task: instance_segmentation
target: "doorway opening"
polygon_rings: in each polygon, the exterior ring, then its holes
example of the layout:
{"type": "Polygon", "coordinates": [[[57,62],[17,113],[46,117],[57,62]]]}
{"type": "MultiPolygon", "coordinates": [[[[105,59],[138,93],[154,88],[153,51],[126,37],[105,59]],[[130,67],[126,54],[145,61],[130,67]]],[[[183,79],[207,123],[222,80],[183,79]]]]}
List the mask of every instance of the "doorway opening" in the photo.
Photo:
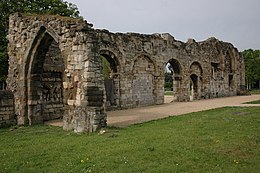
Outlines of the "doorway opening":
{"type": "Polygon", "coordinates": [[[27,79],[27,96],[28,100],[27,105],[29,124],[41,123],[44,121],[54,120],[55,119],[62,118],[64,114],[64,103],[63,82],[64,64],[59,45],[49,33],[43,30],[43,36],[38,45],[37,43],[34,48],[35,52],[28,64],[29,69],[27,79]]]}
{"type": "Polygon", "coordinates": [[[198,98],[198,76],[194,74],[193,73],[190,77],[190,101],[195,100],[198,98]]]}
{"type": "Polygon", "coordinates": [[[106,97],[106,106],[107,110],[112,110],[120,108],[120,100],[119,102],[120,96],[120,82],[118,70],[119,66],[118,62],[113,54],[109,52],[109,53],[102,52],[100,55],[101,57],[102,67],[102,71],[104,78],[105,89],[106,97]]]}
{"type": "Polygon", "coordinates": [[[164,91],[165,95],[164,99],[164,103],[167,103],[175,101],[179,101],[179,95],[181,84],[181,67],[178,61],[174,59],[170,59],[166,64],[165,69],[165,78],[164,91]]]}

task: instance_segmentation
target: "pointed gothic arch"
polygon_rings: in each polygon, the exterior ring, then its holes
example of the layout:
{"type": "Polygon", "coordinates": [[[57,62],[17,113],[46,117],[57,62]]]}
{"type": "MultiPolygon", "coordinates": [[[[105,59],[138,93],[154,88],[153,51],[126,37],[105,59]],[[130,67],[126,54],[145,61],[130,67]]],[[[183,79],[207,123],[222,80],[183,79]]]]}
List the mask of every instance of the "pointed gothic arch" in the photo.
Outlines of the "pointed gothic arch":
{"type": "Polygon", "coordinates": [[[24,119],[30,124],[34,124],[41,123],[46,120],[56,119],[62,117],[64,113],[64,106],[63,99],[64,93],[63,86],[62,81],[63,83],[65,65],[62,57],[58,42],[58,37],[52,35],[55,32],[49,32],[43,25],[39,30],[33,42],[32,43],[26,58],[26,61],[24,71],[24,79],[25,89],[24,94],[25,100],[24,111],[24,119]]]}

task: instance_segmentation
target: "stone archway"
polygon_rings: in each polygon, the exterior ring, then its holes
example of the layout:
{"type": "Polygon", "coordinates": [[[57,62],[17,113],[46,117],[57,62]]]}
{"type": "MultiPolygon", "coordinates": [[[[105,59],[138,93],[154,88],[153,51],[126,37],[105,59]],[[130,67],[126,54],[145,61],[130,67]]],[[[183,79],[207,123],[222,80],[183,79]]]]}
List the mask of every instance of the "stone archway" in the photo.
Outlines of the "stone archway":
{"type": "Polygon", "coordinates": [[[31,53],[29,55],[27,63],[25,67],[27,68],[25,73],[26,77],[26,84],[27,88],[25,92],[27,100],[27,105],[26,105],[29,124],[34,124],[41,123],[44,121],[55,119],[63,117],[64,111],[64,102],[63,98],[64,94],[63,89],[63,80],[64,64],[61,53],[58,43],[47,31],[44,27],[41,27],[37,37],[36,36],[37,40],[31,49],[31,53]]]}
{"type": "Polygon", "coordinates": [[[104,81],[105,86],[106,98],[106,106],[108,110],[110,110],[120,108],[120,82],[119,69],[120,69],[118,60],[115,55],[111,52],[106,50],[101,50],[100,53],[100,57],[101,55],[103,69],[104,81]],[[104,74],[104,73],[108,73],[106,74],[104,74]]]}
{"type": "Polygon", "coordinates": [[[196,61],[191,64],[189,69],[190,79],[190,85],[189,89],[190,97],[191,102],[193,100],[197,100],[201,98],[204,92],[203,89],[203,80],[202,82],[203,76],[203,70],[201,64],[198,62],[196,61]]]}
{"type": "MultiPolygon", "coordinates": [[[[81,20],[57,16],[28,16],[16,13],[10,16],[10,22],[8,39],[9,43],[8,49],[9,61],[8,88],[14,93],[15,105],[15,111],[18,125],[41,123],[45,120],[55,118],[54,114],[62,114],[63,105],[66,106],[64,117],[64,129],[73,129],[78,132],[83,131],[93,131],[106,125],[106,111],[104,107],[105,90],[101,67],[100,55],[103,55],[108,62],[113,73],[120,78],[112,78],[115,89],[109,102],[112,106],[115,102],[118,108],[130,108],[147,105],[162,104],[164,95],[164,79],[163,69],[166,63],[170,64],[172,68],[173,100],[180,101],[189,101],[188,89],[191,81],[193,90],[196,89],[197,93],[196,99],[235,95],[242,91],[241,87],[245,84],[244,61],[235,47],[228,43],[213,38],[200,42],[190,41],[186,43],[176,40],[170,34],[155,34],[149,35],[134,33],[112,33],[106,30],[93,29],[91,24],[81,20]],[[50,53],[50,49],[63,56],[65,65],[57,68],[51,66],[55,60],[56,54],[50,53]],[[113,53],[118,59],[117,61],[113,53]]],[[[64,63],[58,60],[57,66],[64,63]]]]}
{"type": "Polygon", "coordinates": [[[198,84],[199,85],[198,79],[199,80],[197,75],[196,74],[192,74],[191,76],[190,74],[190,101],[195,100],[198,98],[199,88],[198,84]]]}
{"type": "Polygon", "coordinates": [[[180,96],[181,90],[180,92],[181,84],[182,77],[181,72],[181,67],[180,62],[175,59],[170,59],[166,64],[166,68],[167,68],[166,70],[170,72],[172,77],[172,93],[173,91],[172,97],[173,95],[172,101],[180,101],[180,96]]]}
{"type": "Polygon", "coordinates": [[[140,106],[151,105],[155,104],[155,97],[156,99],[155,92],[156,94],[155,88],[156,90],[154,78],[155,72],[156,71],[155,66],[153,62],[149,57],[145,55],[140,55],[134,62],[132,74],[133,74],[132,87],[133,105],[136,106],[140,106]]]}

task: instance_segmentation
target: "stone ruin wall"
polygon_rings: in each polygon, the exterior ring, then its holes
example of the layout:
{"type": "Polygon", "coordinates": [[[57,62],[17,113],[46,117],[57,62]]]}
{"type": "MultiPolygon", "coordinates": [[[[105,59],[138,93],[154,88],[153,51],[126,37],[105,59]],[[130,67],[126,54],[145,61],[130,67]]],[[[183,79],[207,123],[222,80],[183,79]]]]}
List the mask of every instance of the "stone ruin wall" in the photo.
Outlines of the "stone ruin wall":
{"type": "Polygon", "coordinates": [[[109,55],[114,58],[117,63],[117,70],[116,77],[119,82],[120,80],[119,101],[118,108],[129,108],[146,105],[161,104],[164,102],[164,80],[165,66],[169,61],[174,69],[173,81],[175,96],[175,101],[190,101],[190,89],[191,77],[194,76],[194,80],[197,84],[196,92],[193,99],[205,99],[237,95],[242,92],[241,88],[244,84],[245,79],[244,72],[244,64],[243,59],[239,54],[237,49],[231,44],[220,41],[214,38],[210,38],[202,42],[197,42],[192,39],[185,43],[175,40],[170,34],[159,34],[147,35],[132,33],[123,34],[119,32],[115,34],[105,30],[97,30],[100,46],[101,55],[109,55]]]}
{"type": "Polygon", "coordinates": [[[13,94],[9,91],[0,91],[0,128],[7,127],[14,125],[16,125],[16,120],[14,112],[14,99],[13,94]]]}
{"type": "Polygon", "coordinates": [[[93,131],[106,125],[106,115],[104,110],[103,95],[103,80],[101,81],[100,59],[96,51],[98,47],[94,31],[85,21],[57,16],[27,16],[16,13],[10,17],[9,22],[10,26],[8,38],[9,42],[8,52],[9,54],[9,66],[8,87],[13,91],[15,100],[15,113],[17,116],[17,121],[18,125],[43,123],[44,120],[58,118],[49,116],[63,115],[65,130],[73,129],[77,132],[88,131],[93,131]],[[51,57],[57,49],[57,56],[51,57]]]}
{"type": "Polygon", "coordinates": [[[46,120],[55,119],[63,116],[65,130],[73,129],[77,132],[88,131],[94,131],[99,128],[106,126],[106,110],[131,108],[164,103],[164,76],[166,63],[170,63],[173,69],[174,101],[190,101],[192,92],[192,99],[205,99],[236,95],[242,92],[241,87],[245,84],[244,67],[243,59],[232,44],[223,42],[213,38],[200,42],[191,39],[185,43],[175,40],[170,34],[158,34],[146,35],[134,33],[112,33],[106,30],[93,29],[86,21],[57,16],[32,16],[16,14],[10,16],[9,43],[9,65],[8,87],[13,91],[15,100],[15,112],[18,124],[32,124],[41,123],[46,120]],[[100,56],[104,56],[110,64],[111,72],[109,82],[104,81],[100,56]]]}

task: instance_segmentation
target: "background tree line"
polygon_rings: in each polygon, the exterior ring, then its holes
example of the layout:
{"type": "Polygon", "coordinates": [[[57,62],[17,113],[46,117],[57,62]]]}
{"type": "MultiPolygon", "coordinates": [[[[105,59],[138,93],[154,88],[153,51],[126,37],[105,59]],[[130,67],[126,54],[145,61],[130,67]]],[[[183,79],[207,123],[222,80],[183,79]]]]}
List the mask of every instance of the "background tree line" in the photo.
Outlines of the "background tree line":
{"type": "Polygon", "coordinates": [[[245,71],[246,78],[246,81],[247,89],[260,89],[260,50],[256,50],[248,49],[249,50],[245,50],[242,52],[241,53],[244,58],[245,64],[246,73],[245,71]]]}
{"type": "Polygon", "coordinates": [[[54,15],[58,14],[62,16],[66,16],[76,18],[81,18],[80,14],[76,5],[62,0],[0,0],[0,55],[0,85],[4,83],[7,77],[8,71],[8,58],[7,49],[8,41],[6,37],[8,33],[9,21],[9,15],[16,12],[34,14],[47,14],[54,15]]]}

